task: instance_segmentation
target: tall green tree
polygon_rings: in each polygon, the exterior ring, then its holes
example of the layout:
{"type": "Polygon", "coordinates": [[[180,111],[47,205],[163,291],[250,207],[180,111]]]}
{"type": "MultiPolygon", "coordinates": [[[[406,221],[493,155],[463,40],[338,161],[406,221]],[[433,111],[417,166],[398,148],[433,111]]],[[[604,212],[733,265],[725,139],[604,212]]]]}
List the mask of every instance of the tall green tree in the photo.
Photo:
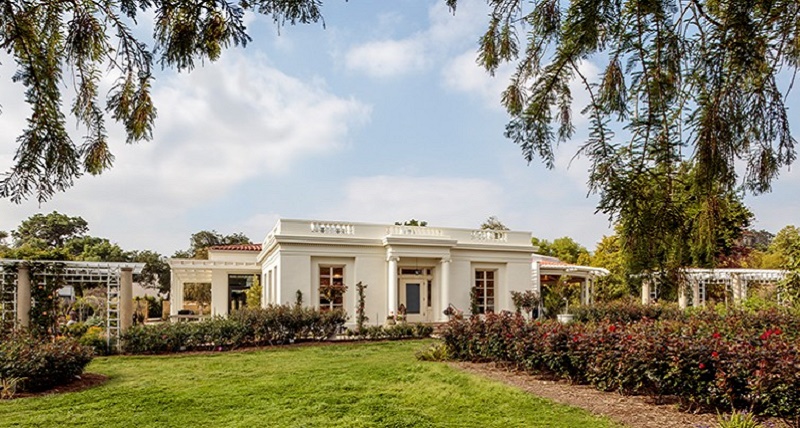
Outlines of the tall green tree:
{"type": "Polygon", "coordinates": [[[566,263],[575,264],[588,264],[590,260],[590,255],[587,249],[568,236],[564,236],[556,239],[551,242],[547,240],[533,237],[532,242],[533,245],[539,247],[538,254],[555,257],[566,263]]]}
{"type": "Polygon", "coordinates": [[[629,294],[629,289],[627,277],[627,273],[626,258],[619,237],[616,235],[604,236],[597,245],[592,256],[590,265],[592,266],[605,268],[609,271],[609,275],[598,278],[597,282],[595,298],[599,301],[611,301],[625,296],[629,294]]]}
{"type": "Polygon", "coordinates": [[[87,222],[79,216],[73,217],[53,211],[52,213],[46,214],[36,214],[23,221],[12,234],[15,241],[15,245],[19,247],[28,244],[35,246],[63,247],[68,240],[84,236],[89,230],[87,222]]]}
{"type": "Polygon", "coordinates": [[[781,168],[790,165],[797,155],[784,100],[791,83],[780,86],[779,72],[795,73],[800,63],[800,3],[794,0],[722,1],[579,0],[487,0],[493,9],[487,31],[480,40],[478,60],[492,74],[502,62],[511,61],[518,65],[501,99],[511,118],[505,135],[521,147],[527,161],[540,157],[548,167],[554,167],[554,145],[570,142],[574,135],[571,83],[578,82],[589,101],[586,106],[578,106],[589,119],[589,137],[576,147],[576,153],[589,159],[589,188],[600,195],[598,210],[622,225],[623,245],[644,265],[649,260],[679,260],[681,248],[673,237],[685,237],[687,208],[683,195],[696,199],[698,226],[692,229],[691,257],[703,259],[728,226],[723,223],[732,193],[744,182],[744,190],[756,193],[768,191],[781,168]],[[599,65],[600,73],[596,81],[580,66],[588,61],[599,65]],[[689,183],[681,172],[687,164],[692,171],[689,183]]]}

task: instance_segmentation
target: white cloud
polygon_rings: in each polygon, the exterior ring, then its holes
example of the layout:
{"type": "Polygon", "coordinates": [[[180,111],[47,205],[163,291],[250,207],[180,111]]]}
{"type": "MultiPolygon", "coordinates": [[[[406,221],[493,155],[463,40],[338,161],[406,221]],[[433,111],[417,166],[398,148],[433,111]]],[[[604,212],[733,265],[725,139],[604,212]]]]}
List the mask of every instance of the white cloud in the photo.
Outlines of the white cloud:
{"type": "Polygon", "coordinates": [[[501,208],[504,203],[504,193],[501,187],[491,181],[475,178],[394,176],[383,175],[377,176],[351,178],[346,185],[343,203],[329,211],[318,213],[319,218],[372,222],[389,222],[406,220],[412,218],[423,220],[434,226],[476,227],[485,219],[501,208]]]}
{"type": "MultiPolygon", "coordinates": [[[[429,28],[401,38],[387,38],[364,42],[353,46],[344,54],[346,68],[377,78],[385,78],[405,75],[426,70],[432,65],[442,63],[451,55],[453,50],[459,50],[466,46],[475,46],[481,29],[487,22],[488,9],[485,3],[477,0],[469,0],[459,3],[456,13],[452,14],[443,2],[435,2],[428,11],[429,28]]],[[[400,18],[393,18],[393,23],[400,18]]]]}
{"type": "Polygon", "coordinates": [[[389,40],[369,42],[355,47],[346,53],[345,61],[348,69],[359,71],[373,77],[383,78],[398,75],[406,74],[424,69],[428,61],[422,39],[417,38],[402,40],[389,40]]]}
{"type": "Polygon", "coordinates": [[[496,71],[494,76],[490,75],[485,69],[476,63],[477,55],[473,49],[454,58],[445,65],[442,71],[442,77],[445,87],[455,91],[473,94],[481,98],[489,108],[502,109],[501,96],[508,84],[514,68],[509,64],[504,64],[496,71]]]}
{"type": "MultiPolygon", "coordinates": [[[[181,247],[196,226],[190,223],[191,213],[200,213],[204,204],[228,195],[237,187],[258,177],[280,177],[295,169],[307,157],[320,155],[345,148],[353,129],[369,119],[370,108],[357,100],[339,97],[327,91],[324,85],[303,82],[270,66],[265,59],[229,51],[219,62],[196,69],[193,73],[162,76],[154,87],[153,98],[159,110],[153,141],[127,146],[118,128],[110,124],[112,149],[116,157],[115,167],[98,177],[83,177],[70,189],[40,207],[31,201],[18,206],[0,200],[0,230],[12,229],[23,219],[36,212],[57,210],[73,215],[81,215],[88,221],[94,234],[112,236],[127,248],[155,248],[166,252],[181,247]]],[[[10,130],[5,134],[10,141],[22,128],[18,121],[4,122],[13,116],[2,115],[0,119],[0,129],[10,130]]],[[[10,167],[12,144],[7,144],[0,152],[0,171],[10,167]]]]}

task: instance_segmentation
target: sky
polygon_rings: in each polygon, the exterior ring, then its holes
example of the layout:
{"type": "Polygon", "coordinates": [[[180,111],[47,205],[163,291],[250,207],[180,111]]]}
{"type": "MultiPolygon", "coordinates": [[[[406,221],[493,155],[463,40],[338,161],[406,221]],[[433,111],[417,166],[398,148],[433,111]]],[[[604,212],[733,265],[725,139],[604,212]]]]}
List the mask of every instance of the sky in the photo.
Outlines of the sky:
{"type": "MultiPolygon", "coordinates": [[[[242,232],[259,243],[279,218],[384,223],[414,219],[427,220],[430,226],[475,228],[492,215],[514,230],[530,231],[534,236],[550,240],[567,235],[592,250],[603,235],[612,234],[607,216],[595,213],[598,196],[587,194],[587,160],[572,156],[587,134],[587,121],[579,112],[587,102],[576,83],[573,90],[575,139],[557,148],[556,168],[549,170],[538,160],[528,165],[517,146],[502,136],[508,117],[500,105],[500,95],[510,75],[511,67],[501,67],[493,78],[475,63],[477,42],[487,23],[488,10],[483,0],[461,0],[454,16],[441,0],[398,0],[387,2],[354,0],[324,4],[324,24],[277,27],[268,16],[247,15],[248,32],[254,40],[245,48],[230,48],[217,62],[203,64],[190,72],[158,71],[152,94],[158,113],[152,141],[127,146],[121,127],[108,124],[116,164],[102,175],[81,177],[72,188],[39,205],[35,198],[18,205],[0,199],[0,230],[11,231],[32,214],[56,211],[87,220],[91,235],[107,238],[128,250],[155,250],[167,255],[188,247],[191,233],[212,229],[224,234],[242,232]]],[[[795,169],[782,171],[771,193],[745,199],[756,217],[755,228],[776,232],[787,224],[800,224],[800,176],[795,169]]],[[[11,82],[13,60],[0,56],[0,136],[0,171],[8,171],[29,109],[23,101],[21,85],[11,82]]],[[[580,65],[586,76],[597,75],[599,67],[588,61],[580,65]]],[[[797,91],[789,97],[790,117],[797,117],[797,91]]],[[[75,129],[76,142],[83,135],[75,129]]]]}

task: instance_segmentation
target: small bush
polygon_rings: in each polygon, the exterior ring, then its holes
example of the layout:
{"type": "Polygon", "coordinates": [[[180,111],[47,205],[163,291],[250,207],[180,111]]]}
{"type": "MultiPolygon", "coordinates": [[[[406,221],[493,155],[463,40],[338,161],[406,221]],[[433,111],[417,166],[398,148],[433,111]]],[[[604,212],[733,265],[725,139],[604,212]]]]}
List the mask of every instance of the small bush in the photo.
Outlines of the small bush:
{"type": "Polygon", "coordinates": [[[26,332],[15,332],[0,339],[0,377],[5,389],[10,389],[12,385],[18,392],[37,392],[68,383],[83,372],[84,368],[91,362],[93,354],[91,349],[82,345],[72,338],[44,339],[39,339],[26,332]]]}
{"type": "Polygon", "coordinates": [[[110,351],[105,337],[104,338],[105,330],[102,328],[97,326],[87,327],[82,336],[78,340],[79,344],[89,347],[93,349],[96,355],[108,355],[110,351]]]}
{"type": "Polygon", "coordinates": [[[421,350],[416,353],[416,359],[423,361],[434,361],[439,362],[448,361],[450,358],[447,347],[443,342],[438,342],[428,347],[421,350]]]}

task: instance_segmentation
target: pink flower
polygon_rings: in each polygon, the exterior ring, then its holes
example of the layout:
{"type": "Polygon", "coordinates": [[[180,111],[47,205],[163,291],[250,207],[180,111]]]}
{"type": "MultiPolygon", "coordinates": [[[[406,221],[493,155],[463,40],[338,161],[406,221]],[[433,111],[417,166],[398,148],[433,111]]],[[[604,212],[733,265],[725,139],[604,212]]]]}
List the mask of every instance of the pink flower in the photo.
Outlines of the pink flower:
{"type": "Polygon", "coordinates": [[[705,369],[705,367],[706,367],[704,363],[700,362],[702,363],[699,363],[699,368],[702,369],[700,370],[705,369]]]}

